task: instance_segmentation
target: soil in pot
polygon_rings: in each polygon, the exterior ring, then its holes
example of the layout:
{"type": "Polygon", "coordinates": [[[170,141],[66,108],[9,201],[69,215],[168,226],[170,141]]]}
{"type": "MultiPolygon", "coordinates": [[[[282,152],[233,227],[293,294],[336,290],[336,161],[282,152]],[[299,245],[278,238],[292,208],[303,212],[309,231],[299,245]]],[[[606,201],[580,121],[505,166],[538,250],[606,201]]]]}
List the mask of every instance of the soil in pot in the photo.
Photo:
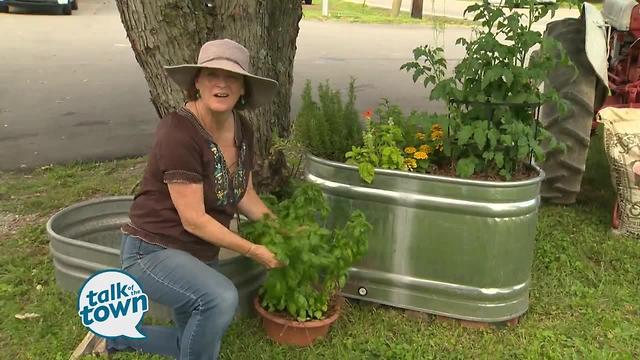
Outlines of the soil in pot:
{"type": "Polygon", "coordinates": [[[297,321],[287,314],[283,313],[271,313],[262,307],[257,296],[254,300],[254,305],[257,312],[261,316],[264,328],[268,337],[280,344],[300,346],[308,346],[318,339],[326,335],[332,323],[336,321],[339,315],[343,301],[342,297],[337,298],[331,302],[325,318],[321,320],[313,320],[302,322],[297,321]]]}

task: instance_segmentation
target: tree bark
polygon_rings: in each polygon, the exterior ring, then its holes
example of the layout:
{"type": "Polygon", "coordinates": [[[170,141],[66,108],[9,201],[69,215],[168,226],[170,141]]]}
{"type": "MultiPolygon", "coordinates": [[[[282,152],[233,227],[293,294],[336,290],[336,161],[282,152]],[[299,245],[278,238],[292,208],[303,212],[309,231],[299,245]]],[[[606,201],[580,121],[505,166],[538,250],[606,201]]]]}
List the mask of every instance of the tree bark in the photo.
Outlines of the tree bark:
{"type": "Polygon", "coordinates": [[[412,4],[411,17],[413,18],[422,19],[423,13],[423,0],[412,0],[412,4]]]}
{"type": "Polygon", "coordinates": [[[400,12],[402,0],[393,0],[392,4],[391,15],[393,17],[398,17],[400,12]]]}
{"type": "Polygon", "coordinates": [[[143,71],[149,87],[151,100],[160,117],[182,105],[185,99],[184,93],[167,76],[162,66],[196,62],[200,46],[209,40],[229,38],[243,45],[251,52],[252,73],[277,80],[280,86],[274,101],[269,105],[254,111],[246,111],[245,115],[252,121],[256,136],[257,166],[254,172],[254,181],[259,190],[270,191],[283,183],[286,165],[282,154],[269,155],[273,129],[281,138],[289,135],[291,121],[289,116],[290,110],[291,90],[293,82],[293,65],[302,10],[300,1],[283,0],[116,0],[118,10],[136,59],[143,71]]]}

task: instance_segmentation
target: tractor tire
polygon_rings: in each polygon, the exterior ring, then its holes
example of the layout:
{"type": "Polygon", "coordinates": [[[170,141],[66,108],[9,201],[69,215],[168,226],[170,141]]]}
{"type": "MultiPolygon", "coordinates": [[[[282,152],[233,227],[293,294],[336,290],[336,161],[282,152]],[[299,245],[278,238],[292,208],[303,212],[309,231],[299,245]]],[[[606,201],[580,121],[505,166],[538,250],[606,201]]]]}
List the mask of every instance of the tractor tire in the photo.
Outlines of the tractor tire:
{"type": "MultiPolygon", "coordinates": [[[[546,152],[545,160],[541,165],[546,175],[541,187],[541,196],[550,202],[560,204],[573,204],[580,190],[582,178],[585,171],[587,155],[590,142],[590,131],[597,103],[601,101],[596,89],[598,81],[596,74],[588,60],[585,51],[585,28],[583,19],[569,18],[548,23],[544,36],[553,38],[563,45],[568,56],[576,67],[577,71],[571,66],[558,66],[550,72],[544,84],[545,88],[551,87],[556,90],[559,94],[569,105],[567,111],[561,114],[558,108],[552,104],[543,105],[540,112],[540,121],[543,127],[553,134],[558,141],[565,144],[566,152],[556,148],[546,152]]],[[[557,57],[561,56],[558,51],[557,57]]]]}

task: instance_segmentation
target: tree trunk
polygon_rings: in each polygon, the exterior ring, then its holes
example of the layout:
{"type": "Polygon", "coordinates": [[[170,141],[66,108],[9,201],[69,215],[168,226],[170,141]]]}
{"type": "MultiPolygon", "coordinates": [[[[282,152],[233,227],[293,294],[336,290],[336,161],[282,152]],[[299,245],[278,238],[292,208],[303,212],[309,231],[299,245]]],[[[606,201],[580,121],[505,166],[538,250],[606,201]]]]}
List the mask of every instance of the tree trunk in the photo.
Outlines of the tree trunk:
{"type": "Polygon", "coordinates": [[[412,4],[411,17],[413,18],[422,19],[423,13],[423,0],[412,0],[412,4]]]}
{"type": "Polygon", "coordinates": [[[393,17],[398,17],[401,9],[401,6],[402,0],[393,0],[392,4],[391,15],[393,17]]]}
{"type": "Polygon", "coordinates": [[[281,185],[284,180],[286,163],[282,154],[270,156],[269,152],[273,129],[282,137],[288,136],[291,122],[289,117],[291,92],[293,81],[293,65],[302,10],[300,1],[283,0],[116,0],[120,16],[136,58],[144,73],[149,86],[151,99],[160,117],[182,105],[185,99],[184,93],[167,76],[162,66],[196,62],[200,46],[209,40],[229,38],[243,45],[250,51],[252,73],[277,80],[281,86],[272,104],[254,111],[247,111],[246,116],[252,121],[256,135],[257,166],[254,175],[254,181],[259,190],[269,191],[281,185]]]}

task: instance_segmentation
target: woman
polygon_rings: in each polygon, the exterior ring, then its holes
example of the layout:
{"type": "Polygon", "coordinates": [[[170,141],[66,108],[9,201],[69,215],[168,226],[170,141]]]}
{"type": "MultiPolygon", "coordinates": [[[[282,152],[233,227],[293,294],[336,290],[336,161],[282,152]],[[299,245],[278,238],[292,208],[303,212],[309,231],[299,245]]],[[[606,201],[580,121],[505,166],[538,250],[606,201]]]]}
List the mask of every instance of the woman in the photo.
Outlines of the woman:
{"type": "Polygon", "coordinates": [[[131,222],[122,228],[124,233],[121,252],[123,270],[136,278],[149,299],[173,308],[175,327],[142,326],[146,339],[115,338],[106,341],[108,351],[135,350],[174,356],[180,359],[215,359],[219,353],[221,340],[234,315],[238,302],[237,290],[231,281],[215,269],[219,248],[223,247],[252,258],[269,269],[280,266],[273,253],[263,246],[251,243],[228,229],[231,219],[238,211],[253,221],[272,214],[255,192],[252,183],[254,160],[253,134],[249,121],[234,110],[256,108],[269,102],[277,90],[277,82],[249,73],[249,53],[243,46],[231,40],[225,39],[208,42],[202,46],[197,63],[166,67],[169,77],[187,92],[189,100],[183,107],[165,116],[158,125],[155,142],[148,159],[140,191],[135,198],[129,214],[131,222]]]}

